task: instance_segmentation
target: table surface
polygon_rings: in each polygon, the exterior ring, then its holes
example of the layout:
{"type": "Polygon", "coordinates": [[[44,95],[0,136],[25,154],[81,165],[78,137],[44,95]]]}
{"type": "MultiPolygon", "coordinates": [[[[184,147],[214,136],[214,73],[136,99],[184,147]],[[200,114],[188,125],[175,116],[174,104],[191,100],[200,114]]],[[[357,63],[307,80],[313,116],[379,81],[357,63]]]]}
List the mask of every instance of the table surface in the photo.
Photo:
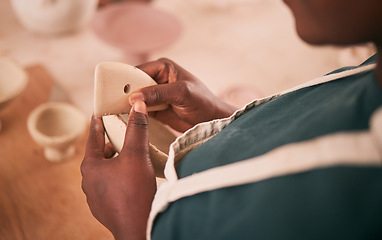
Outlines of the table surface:
{"type": "Polygon", "coordinates": [[[81,182],[80,165],[83,157],[87,133],[83,135],[76,145],[76,152],[74,158],[62,163],[52,163],[46,160],[43,155],[43,149],[34,142],[28,132],[26,124],[27,118],[32,109],[50,99],[50,95],[54,82],[51,76],[42,66],[37,65],[26,68],[29,78],[29,83],[23,93],[13,102],[0,112],[0,118],[3,124],[3,128],[0,135],[0,239],[37,239],[41,240],[46,239],[112,239],[111,234],[99,223],[92,216],[81,188],[81,182]]]}

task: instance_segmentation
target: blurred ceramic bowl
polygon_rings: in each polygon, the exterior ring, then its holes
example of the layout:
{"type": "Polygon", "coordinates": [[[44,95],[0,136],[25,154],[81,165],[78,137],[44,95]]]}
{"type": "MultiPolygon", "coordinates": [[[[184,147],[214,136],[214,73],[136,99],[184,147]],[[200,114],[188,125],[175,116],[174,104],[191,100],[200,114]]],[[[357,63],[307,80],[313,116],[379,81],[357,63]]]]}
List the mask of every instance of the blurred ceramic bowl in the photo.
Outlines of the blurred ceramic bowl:
{"type": "MultiPolygon", "coordinates": [[[[14,100],[25,88],[28,82],[28,78],[26,73],[21,66],[20,66],[14,61],[8,58],[0,57],[0,110],[6,106],[14,100]]],[[[0,122],[0,131],[1,129],[1,120],[0,122]]]]}
{"type": "Polygon", "coordinates": [[[156,8],[150,4],[140,1],[129,1],[117,3],[109,4],[98,11],[95,16],[92,23],[93,30],[100,39],[109,44],[121,49],[130,54],[145,54],[166,47],[175,41],[180,35],[182,27],[179,20],[171,14],[156,8]]]}
{"type": "Polygon", "coordinates": [[[60,34],[77,30],[87,24],[91,19],[97,8],[98,0],[10,0],[16,16],[22,25],[27,29],[33,32],[44,34],[60,34]]]}
{"type": "Polygon", "coordinates": [[[0,57],[0,110],[7,105],[19,95],[25,88],[28,82],[28,78],[26,73],[21,66],[14,61],[8,58],[0,57]]]}
{"type": "Polygon", "coordinates": [[[74,144],[84,132],[86,128],[86,120],[82,112],[72,105],[67,103],[59,102],[49,102],[40,105],[33,110],[29,116],[27,122],[28,130],[34,141],[44,148],[44,155],[49,161],[56,162],[60,162],[68,159],[73,156],[75,151],[74,144]]]}

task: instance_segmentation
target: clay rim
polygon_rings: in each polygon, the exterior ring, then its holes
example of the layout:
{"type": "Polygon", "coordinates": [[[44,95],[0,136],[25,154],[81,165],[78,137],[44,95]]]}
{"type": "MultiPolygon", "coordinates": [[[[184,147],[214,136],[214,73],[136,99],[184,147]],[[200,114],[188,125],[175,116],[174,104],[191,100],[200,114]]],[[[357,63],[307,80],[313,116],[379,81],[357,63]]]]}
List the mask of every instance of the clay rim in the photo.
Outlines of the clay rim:
{"type": "Polygon", "coordinates": [[[58,144],[62,144],[72,141],[83,133],[86,127],[86,122],[85,118],[83,114],[79,109],[72,105],[67,103],[59,102],[47,102],[49,103],[44,103],[40,105],[33,109],[28,118],[27,122],[27,126],[29,131],[31,135],[35,140],[36,142],[44,144],[47,146],[50,146],[58,144]],[[71,113],[78,119],[76,126],[73,127],[73,131],[69,132],[66,134],[58,136],[48,136],[44,134],[37,130],[37,123],[42,113],[50,109],[61,109],[66,112],[71,113]]]}
{"type": "MultiPolygon", "coordinates": [[[[157,50],[165,47],[176,41],[180,36],[182,32],[182,24],[177,18],[170,13],[161,9],[158,9],[147,3],[137,2],[118,2],[116,3],[110,4],[97,12],[93,18],[91,25],[94,32],[101,40],[130,54],[140,54],[157,50]],[[142,11],[145,15],[149,12],[153,15],[166,20],[167,24],[171,22],[172,29],[170,35],[168,31],[159,42],[153,42],[144,46],[138,45],[135,43],[120,42],[121,37],[117,38],[113,36],[113,31],[107,23],[112,20],[122,12],[129,11],[142,11]]],[[[159,20],[151,20],[155,22],[159,20]]],[[[139,19],[135,20],[139,22],[139,19]]]]}

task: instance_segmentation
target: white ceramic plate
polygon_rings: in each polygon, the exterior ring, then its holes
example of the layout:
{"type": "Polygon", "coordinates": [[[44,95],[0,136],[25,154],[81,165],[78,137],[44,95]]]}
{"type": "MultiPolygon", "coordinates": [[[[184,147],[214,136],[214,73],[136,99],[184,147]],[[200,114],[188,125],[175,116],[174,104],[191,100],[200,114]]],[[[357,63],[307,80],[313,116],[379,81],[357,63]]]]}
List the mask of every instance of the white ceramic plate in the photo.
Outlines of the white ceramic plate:
{"type": "Polygon", "coordinates": [[[178,19],[166,12],[155,8],[151,4],[128,1],[126,2],[110,4],[100,9],[96,14],[93,21],[92,27],[97,36],[107,43],[122,49],[129,53],[138,53],[136,54],[147,53],[157,50],[170,44],[178,38],[181,32],[181,25],[178,19]]]}

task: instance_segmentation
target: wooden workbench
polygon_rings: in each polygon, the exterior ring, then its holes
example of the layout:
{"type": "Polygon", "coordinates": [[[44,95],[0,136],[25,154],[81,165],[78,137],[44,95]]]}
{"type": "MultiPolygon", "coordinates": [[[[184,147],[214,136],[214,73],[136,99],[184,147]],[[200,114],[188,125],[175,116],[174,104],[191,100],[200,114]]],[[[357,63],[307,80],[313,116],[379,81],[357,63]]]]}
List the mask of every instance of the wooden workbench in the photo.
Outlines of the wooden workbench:
{"type": "Polygon", "coordinates": [[[29,114],[36,106],[49,100],[53,84],[52,78],[42,66],[34,66],[26,69],[29,75],[29,82],[27,87],[21,95],[12,103],[0,112],[0,117],[3,127],[0,133],[0,240],[9,240],[27,239],[36,240],[57,240],[66,239],[70,240],[93,239],[113,239],[111,234],[99,223],[93,218],[87,205],[85,196],[81,189],[81,181],[80,166],[84,152],[87,132],[83,136],[76,146],[76,155],[71,159],[62,163],[51,163],[44,158],[42,148],[33,141],[27,130],[26,121],[29,114]]]}

